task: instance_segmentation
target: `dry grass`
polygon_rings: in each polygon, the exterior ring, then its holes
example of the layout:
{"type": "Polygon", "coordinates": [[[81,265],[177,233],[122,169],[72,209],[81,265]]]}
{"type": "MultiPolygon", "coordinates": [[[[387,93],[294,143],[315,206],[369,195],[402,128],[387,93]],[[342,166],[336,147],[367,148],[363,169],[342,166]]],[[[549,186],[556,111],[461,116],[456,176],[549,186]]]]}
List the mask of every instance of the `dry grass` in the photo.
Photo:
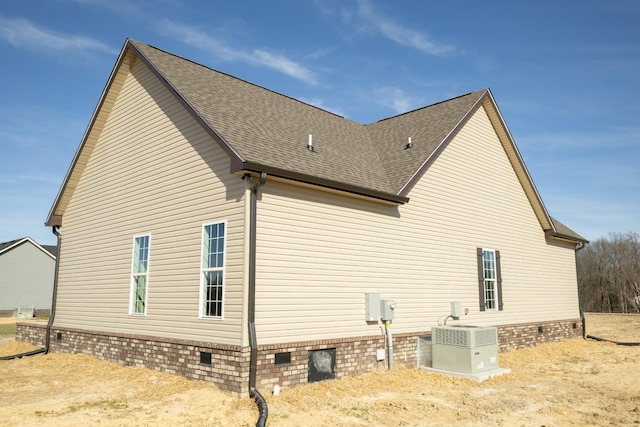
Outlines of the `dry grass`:
{"type": "Polygon", "coordinates": [[[606,314],[590,313],[586,315],[586,333],[590,335],[611,340],[623,342],[640,342],[640,315],[606,314]]]}
{"type": "MultiPolygon", "coordinates": [[[[411,369],[400,369],[283,389],[279,396],[265,395],[269,408],[269,426],[408,426],[443,425],[557,426],[572,425],[619,426],[640,424],[640,347],[621,346],[589,340],[576,339],[500,354],[500,366],[512,368],[512,373],[479,383],[411,369]]],[[[0,362],[0,391],[0,425],[34,425],[73,426],[77,425],[132,426],[156,425],[229,426],[254,425],[258,415],[254,402],[247,398],[237,398],[221,391],[211,384],[139,368],[124,367],[83,355],[51,354],[0,362]]],[[[588,315],[586,332],[605,338],[628,341],[637,339],[639,316],[610,316],[588,315]]],[[[0,345],[0,353],[31,350],[18,343],[0,345]]]]}
{"type": "Polygon", "coordinates": [[[9,336],[14,335],[15,337],[16,329],[16,324],[14,323],[3,323],[5,324],[0,324],[0,336],[9,336]]]}

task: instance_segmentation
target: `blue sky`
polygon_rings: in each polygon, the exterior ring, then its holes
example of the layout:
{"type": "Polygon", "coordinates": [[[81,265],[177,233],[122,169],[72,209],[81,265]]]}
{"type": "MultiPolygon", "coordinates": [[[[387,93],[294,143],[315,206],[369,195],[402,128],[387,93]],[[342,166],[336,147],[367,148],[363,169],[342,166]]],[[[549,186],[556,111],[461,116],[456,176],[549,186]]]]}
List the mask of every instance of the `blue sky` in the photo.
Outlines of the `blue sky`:
{"type": "Polygon", "coordinates": [[[55,236],[43,224],[127,36],[363,123],[367,123],[489,86],[549,213],[591,241],[614,232],[640,231],[640,1],[602,1],[580,0],[497,1],[319,0],[230,1],[24,0],[0,3],[0,242],[28,236],[43,244],[55,243],[55,236]]]}

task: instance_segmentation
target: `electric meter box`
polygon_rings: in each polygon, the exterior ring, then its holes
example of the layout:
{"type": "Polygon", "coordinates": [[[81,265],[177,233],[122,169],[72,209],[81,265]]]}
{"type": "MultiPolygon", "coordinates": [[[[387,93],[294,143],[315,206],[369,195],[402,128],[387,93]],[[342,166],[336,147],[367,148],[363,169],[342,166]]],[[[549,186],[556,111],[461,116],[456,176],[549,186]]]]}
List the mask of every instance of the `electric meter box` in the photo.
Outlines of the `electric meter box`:
{"type": "Polygon", "coordinates": [[[380,297],[379,293],[365,293],[365,320],[368,322],[377,322],[380,318],[380,297]]]}
{"type": "Polygon", "coordinates": [[[380,303],[380,316],[383,321],[392,320],[394,319],[395,305],[395,301],[393,300],[381,300],[380,303]]]}

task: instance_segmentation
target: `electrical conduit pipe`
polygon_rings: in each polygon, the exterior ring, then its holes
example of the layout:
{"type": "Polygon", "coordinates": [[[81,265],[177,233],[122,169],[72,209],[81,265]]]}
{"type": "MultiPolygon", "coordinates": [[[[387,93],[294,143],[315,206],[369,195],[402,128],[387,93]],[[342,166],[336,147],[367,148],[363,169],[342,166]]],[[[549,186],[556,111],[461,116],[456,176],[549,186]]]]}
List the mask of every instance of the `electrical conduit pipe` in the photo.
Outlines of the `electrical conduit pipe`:
{"type": "Polygon", "coordinates": [[[388,368],[389,370],[393,370],[393,343],[391,329],[391,322],[392,321],[388,320],[385,323],[385,329],[387,337],[387,341],[388,363],[388,368]]]}

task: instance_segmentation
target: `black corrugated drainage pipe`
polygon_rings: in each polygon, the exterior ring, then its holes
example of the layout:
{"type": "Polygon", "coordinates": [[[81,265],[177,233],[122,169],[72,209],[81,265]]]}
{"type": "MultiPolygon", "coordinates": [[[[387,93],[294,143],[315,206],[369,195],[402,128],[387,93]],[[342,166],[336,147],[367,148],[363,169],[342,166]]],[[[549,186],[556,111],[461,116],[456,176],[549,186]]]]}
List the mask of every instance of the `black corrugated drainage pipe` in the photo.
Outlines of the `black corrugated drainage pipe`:
{"type": "Polygon", "coordinates": [[[58,253],[56,257],[56,262],[54,276],[52,300],[52,304],[50,312],[50,316],[46,327],[45,338],[45,346],[42,348],[18,354],[6,356],[0,356],[0,360],[10,360],[35,355],[43,353],[47,354],[49,352],[50,340],[50,332],[55,317],[55,313],[57,294],[58,275],[61,244],[61,237],[57,226],[52,228],[52,232],[57,236],[57,243],[58,253]]]}
{"type": "Polygon", "coordinates": [[[590,335],[586,335],[587,340],[588,339],[592,339],[597,341],[614,343],[614,344],[618,345],[627,346],[640,346],[640,342],[623,342],[606,339],[590,335]]]}
{"type": "Polygon", "coordinates": [[[250,220],[249,275],[248,316],[248,325],[250,349],[250,364],[249,387],[250,396],[254,399],[258,406],[259,412],[259,417],[256,423],[256,427],[265,427],[268,416],[268,407],[266,401],[256,388],[257,354],[257,341],[255,327],[255,306],[256,284],[256,227],[257,205],[257,197],[259,188],[265,184],[267,177],[266,173],[262,172],[258,183],[253,186],[250,193],[250,220]]]}
{"type": "Polygon", "coordinates": [[[45,348],[42,348],[28,352],[5,356],[0,356],[0,360],[10,360],[39,354],[43,353],[47,353],[45,348]]]}

